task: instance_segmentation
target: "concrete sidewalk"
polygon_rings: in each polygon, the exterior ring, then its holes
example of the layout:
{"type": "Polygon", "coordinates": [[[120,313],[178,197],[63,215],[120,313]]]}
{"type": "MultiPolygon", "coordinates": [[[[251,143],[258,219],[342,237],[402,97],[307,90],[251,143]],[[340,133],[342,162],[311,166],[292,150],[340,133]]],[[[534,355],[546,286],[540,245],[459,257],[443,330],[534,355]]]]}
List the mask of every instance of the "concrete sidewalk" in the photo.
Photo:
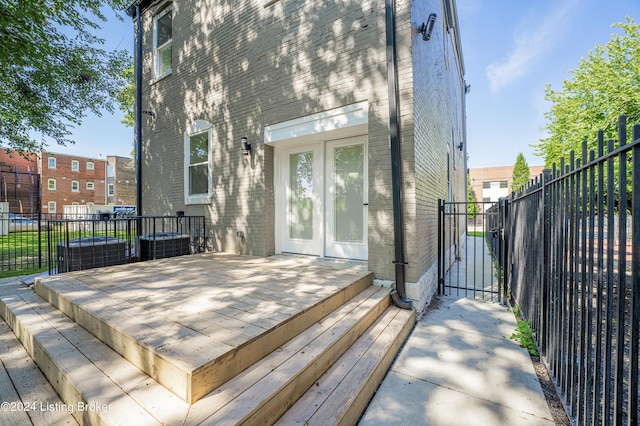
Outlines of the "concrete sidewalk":
{"type": "Polygon", "coordinates": [[[516,328],[516,321],[512,313],[499,304],[452,297],[438,297],[416,326],[361,420],[361,425],[554,425],[553,419],[527,351],[509,338],[516,328]]]}

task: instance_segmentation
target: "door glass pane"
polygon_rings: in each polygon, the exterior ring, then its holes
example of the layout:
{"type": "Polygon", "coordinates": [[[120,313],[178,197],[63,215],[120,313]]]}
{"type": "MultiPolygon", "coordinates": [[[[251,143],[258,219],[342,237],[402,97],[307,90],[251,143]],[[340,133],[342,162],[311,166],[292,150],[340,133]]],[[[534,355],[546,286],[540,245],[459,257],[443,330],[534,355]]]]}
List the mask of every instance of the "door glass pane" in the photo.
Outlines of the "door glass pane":
{"type": "Polygon", "coordinates": [[[290,239],[304,239],[309,240],[313,239],[313,201],[312,197],[313,189],[313,152],[300,153],[290,154],[290,185],[291,191],[289,199],[289,216],[288,220],[289,232],[290,239]]]}
{"type": "Polygon", "coordinates": [[[335,242],[364,243],[364,210],[363,206],[364,198],[364,145],[354,145],[352,146],[338,147],[334,149],[335,191],[335,210],[334,214],[335,226],[335,242]]]}

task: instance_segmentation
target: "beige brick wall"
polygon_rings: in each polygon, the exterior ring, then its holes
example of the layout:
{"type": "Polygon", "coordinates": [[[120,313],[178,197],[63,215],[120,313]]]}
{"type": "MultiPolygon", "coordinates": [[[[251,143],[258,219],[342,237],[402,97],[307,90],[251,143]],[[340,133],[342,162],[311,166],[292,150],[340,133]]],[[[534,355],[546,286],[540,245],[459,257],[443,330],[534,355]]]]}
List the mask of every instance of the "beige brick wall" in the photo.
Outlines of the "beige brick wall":
{"type": "MultiPolygon", "coordinates": [[[[414,120],[414,163],[412,187],[405,190],[411,196],[413,203],[409,207],[406,220],[407,234],[413,236],[408,242],[407,250],[410,261],[407,270],[407,280],[413,282],[420,281],[437,260],[437,202],[438,198],[447,199],[448,193],[447,180],[451,179],[452,191],[452,201],[466,201],[466,153],[456,148],[458,144],[465,141],[464,81],[463,66],[459,58],[456,40],[457,34],[454,28],[447,28],[443,2],[439,0],[430,0],[421,2],[412,2],[411,20],[414,29],[427,20],[431,13],[437,13],[437,18],[430,41],[425,41],[415,32],[412,40],[414,120]]],[[[435,288],[435,282],[427,282],[427,287],[435,288]]]]}
{"type": "MultiPolygon", "coordinates": [[[[153,7],[144,16],[144,86],[143,109],[155,111],[156,119],[144,116],[142,188],[144,214],[162,214],[179,210],[207,216],[212,249],[258,255],[269,255],[275,252],[274,217],[274,148],[263,144],[265,126],[366,100],[369,106],[368,144],[369,184],[369,267],[381,279],[394,279],[393,218],[389,140],[384,0],[330,2],[282,0],[264,8],[262,0],[224,2],[209,0],[192,7],[192,2],[173,1],[173,74],[151,85],[153,7]],[[214,199],[210,205],[184,205],[183,183],[183,132],[197,118],[213,123],[214,199]],[[243,157],[239,139],[246,135],[253,146],[252,156],[243,157]],[[245,232],[244,242],[235,237],[237,229],[245,232]]],[[[427,1],[423,8],[408,0],[397,0],[398,74],[401,90],[401,121],[407,248],[409,279],[418,279],[433,259],[435,238],[429,228],[437,197],[446,195],[446,145],[451,138],[452,127],[458,130],[461,113],[453,111],[460,106],[460,77],[443,75],[457,70],[453,60],[450,71],[444,68],[444,55],[452,53],[441,27],[435,40],[416,45],[414,20],[426,20],[430,7],[442,8],[438,1],[427,1]],[[416,113],[416,146],[414,150],[414,101],[421,114],[416,113]],[[414,79],[421,86],[414,90],[414,79]]]]}

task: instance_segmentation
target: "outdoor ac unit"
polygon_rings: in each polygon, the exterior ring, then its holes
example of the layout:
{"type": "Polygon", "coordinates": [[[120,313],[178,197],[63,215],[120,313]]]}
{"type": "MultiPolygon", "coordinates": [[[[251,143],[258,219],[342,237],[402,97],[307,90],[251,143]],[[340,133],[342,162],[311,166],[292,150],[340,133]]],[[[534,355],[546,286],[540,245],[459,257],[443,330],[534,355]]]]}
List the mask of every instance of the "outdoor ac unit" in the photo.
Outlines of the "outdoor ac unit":
{"type": "Polygon", "coordinates": [[[177,233],[178,232],[157,232],[157,233],[147,234],[140,237],[140,258],[142,261],[156,259],[185,255],[190,254],[190,236],[177,233]]]}
{"type": "Polygon", "coordinates": [[[58,243],[57,248],[57,262],[58,272],[68,272],[122,264],[126,263],[126,241],[112,237],[99,236],[95,237],[87,237],[72,239],[68,243],[62,242],[58,243]]]}

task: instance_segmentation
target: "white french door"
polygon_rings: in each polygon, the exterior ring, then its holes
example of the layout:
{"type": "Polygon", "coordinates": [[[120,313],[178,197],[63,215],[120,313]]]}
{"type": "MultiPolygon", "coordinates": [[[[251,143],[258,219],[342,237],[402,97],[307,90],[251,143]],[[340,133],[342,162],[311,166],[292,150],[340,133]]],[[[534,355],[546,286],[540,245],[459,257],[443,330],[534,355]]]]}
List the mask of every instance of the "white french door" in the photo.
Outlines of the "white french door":
{"type": "Polygon", "coordinates": [[[280,232],[283,252],[307,254],[320,256],[366,260],[368,255],[367,238],[367,163],[366,136],[321,142],[283,149],[279,158],[281,163],[281,203],[283,216],[280,220],[280,232]]]}

